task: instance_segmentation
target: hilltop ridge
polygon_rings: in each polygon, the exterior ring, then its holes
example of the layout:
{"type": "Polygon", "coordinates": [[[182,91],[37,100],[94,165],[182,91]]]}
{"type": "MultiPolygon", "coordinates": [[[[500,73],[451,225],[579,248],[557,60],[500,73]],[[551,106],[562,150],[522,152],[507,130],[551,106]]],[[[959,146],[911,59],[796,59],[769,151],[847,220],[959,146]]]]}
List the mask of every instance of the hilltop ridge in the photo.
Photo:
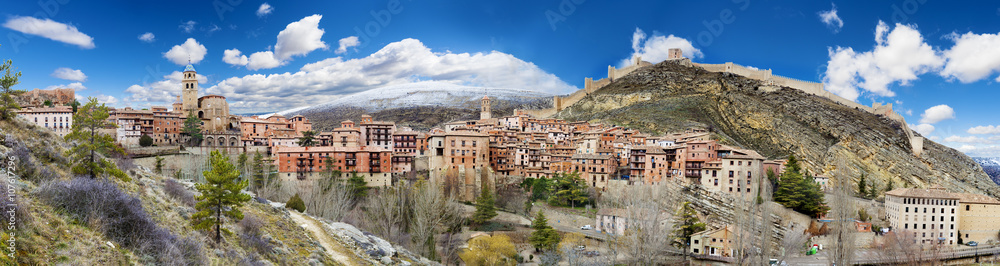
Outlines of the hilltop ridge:
{"type": "Polygon", "coordinates": [[[896,187],[908,186],[925,187],[940,185],[958,192],[984,193],[995,196],[1000,195],[1000,189],[971,158],[955,150],[930,141],[925,142],[918,153],[914,153],[905,126],[893,118],[842,104],[798,89],[772,86],[763,81],[725,72],[714,72],[686,64],[684,60],[668,60],[658,64],[637,69],[582,97],[578,101],[554,114],[558,118],[570,120],[600,121],[655,132],[679,131],[691,126],[701,126],[713,129],[714,133],[738,146],[755,150],[770,158],[779,158],[794,154],[802,159],[812,174],[857,179],[863,173],[875,180],[876,186],[883,187],[890,181],[896,187]]]}

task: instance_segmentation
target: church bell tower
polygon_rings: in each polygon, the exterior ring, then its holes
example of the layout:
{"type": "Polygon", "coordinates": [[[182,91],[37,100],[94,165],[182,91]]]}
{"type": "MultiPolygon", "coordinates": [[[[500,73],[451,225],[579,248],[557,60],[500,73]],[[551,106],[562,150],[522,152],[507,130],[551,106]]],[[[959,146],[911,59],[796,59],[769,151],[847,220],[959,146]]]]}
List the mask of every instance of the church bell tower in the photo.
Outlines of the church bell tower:
{"type": "Polygon", "coordinates": [[[491,104],[490,100],[488,96],[484,96],[481,101],[481,112],[480,119],[483,120],[490,119],[491,117],[491,104]]]}
{"type": "Polygon", "coordinates": [[[196,111],[198,108],[198,87],[197,74],[193,66],[189,63],[186,67],[183,73],[182,86],[182,106],[185,117],[190,113],[196,111]]]}

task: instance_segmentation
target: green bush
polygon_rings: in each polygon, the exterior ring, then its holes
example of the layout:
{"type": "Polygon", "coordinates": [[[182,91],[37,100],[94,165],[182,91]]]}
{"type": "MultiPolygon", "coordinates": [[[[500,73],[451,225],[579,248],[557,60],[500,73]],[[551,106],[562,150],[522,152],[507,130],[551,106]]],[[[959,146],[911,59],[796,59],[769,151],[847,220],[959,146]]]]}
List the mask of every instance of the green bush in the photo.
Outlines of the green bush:
{"type": "Polygon", "coordinates": [[[290,198],[287,202],[286,204],[286,208],[292,209],[304,213],[306,209],[304,201],[300,198],[298,194],[296,194],[290,198]]]}
{"type": "Polygon", "coordinates": [[[148,135],[143,134],[139,139],[139,143],[141,147],[148,147],[152,145],[153,143],[153,139],[148,135]]]}

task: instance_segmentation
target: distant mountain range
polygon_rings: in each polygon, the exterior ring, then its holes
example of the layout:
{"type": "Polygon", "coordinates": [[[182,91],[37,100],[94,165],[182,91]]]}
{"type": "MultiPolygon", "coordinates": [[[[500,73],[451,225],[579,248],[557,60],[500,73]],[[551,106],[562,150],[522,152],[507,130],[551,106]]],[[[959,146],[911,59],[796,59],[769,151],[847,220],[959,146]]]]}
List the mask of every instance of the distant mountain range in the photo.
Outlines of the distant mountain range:
{"type": "Polygon", "coordinates": [[[336,100],[311,106],[281,111],[276,113],[287,117],[300,114],[309,118],[315,128],[322,131],[334,129],[342,120],[356,120],[363,114],[372,115],[376,120],[394,121],[401,125],[424,130],[455,120],[478,119],[481,99],[488,95],[492,101],[492,113],[494,117],[511,115],[514,109],[536,109],[550,107],[553,94],[523,89],[474,87],[441,82],[428,81],[415,83],[382,87],[345,96],[336,100]]]}
{"type": "Polygon", "coordinates": [[[982,157],[973,157],[973,160],[982,166],[983,170],[987,173],[995,183],[1000,184],[1000,157],[994,157],[990,158],[982,157]]]}

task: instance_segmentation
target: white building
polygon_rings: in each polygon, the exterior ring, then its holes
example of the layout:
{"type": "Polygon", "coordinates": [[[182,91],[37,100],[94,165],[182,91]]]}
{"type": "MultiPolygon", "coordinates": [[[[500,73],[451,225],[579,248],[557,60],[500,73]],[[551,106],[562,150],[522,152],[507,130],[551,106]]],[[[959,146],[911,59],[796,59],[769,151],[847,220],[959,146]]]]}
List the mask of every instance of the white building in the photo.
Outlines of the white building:
{"type": "Polygon", "coordinates": [[[72,120],[73,115],[71,106],[55,106],[53,107],[31,107],[22,109],[18,111],[18,115],[39,126],[52,130],[61,137],[68,135],[71,131],[73,121],[72,120]]]}
{"type": "Polygon", "coordinates": [[[959,223],[956,212],[959,205],[960,196],[950,193],[939,187],[926,189],[908,188],[895,189],[885,193],[886,218],[895,233],[913,234],[914,244],[937,244],[952,245],[957,244],[957,228],[959,223]]]}
{"type": "Polygon", "coordinates": [[[121,145],[127,147],[134,147],[139,146],[139,139],[142,134],[142,124],[140,123],[138,118],[119,118],[114,121],[117,125],[116,132],[116,141],[121,145]]]}

